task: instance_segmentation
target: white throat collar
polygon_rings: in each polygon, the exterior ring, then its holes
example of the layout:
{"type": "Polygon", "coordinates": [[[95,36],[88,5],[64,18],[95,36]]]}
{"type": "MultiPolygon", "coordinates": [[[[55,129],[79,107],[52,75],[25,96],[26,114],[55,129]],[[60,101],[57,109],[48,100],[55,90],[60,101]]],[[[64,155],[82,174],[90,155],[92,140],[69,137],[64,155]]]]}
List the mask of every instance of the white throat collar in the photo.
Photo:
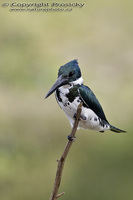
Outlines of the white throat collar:
{"type": "Polygon", "coordinates": [[[79,84],[80,85],[84,84],[83,83],[83,78],[81,77],[75,81],[70,82],[70,84],[75,85],[79,84]]]}

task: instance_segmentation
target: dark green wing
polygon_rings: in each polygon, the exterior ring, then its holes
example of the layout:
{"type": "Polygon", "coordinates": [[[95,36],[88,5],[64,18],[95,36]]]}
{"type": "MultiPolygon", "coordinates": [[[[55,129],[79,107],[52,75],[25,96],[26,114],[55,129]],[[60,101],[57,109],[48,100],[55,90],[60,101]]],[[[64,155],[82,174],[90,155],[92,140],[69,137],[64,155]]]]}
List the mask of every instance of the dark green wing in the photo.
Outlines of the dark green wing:
{"type": "Polygon", "coordinates": [[[80,97],[83,102],[83,106],[84,106],[91,109],[97,116],[108,123],[108,122],[101,106],[99,102],[94,94],[89,87],[82,85],[80,85],[80,87],[78,89],[80,97]]]}

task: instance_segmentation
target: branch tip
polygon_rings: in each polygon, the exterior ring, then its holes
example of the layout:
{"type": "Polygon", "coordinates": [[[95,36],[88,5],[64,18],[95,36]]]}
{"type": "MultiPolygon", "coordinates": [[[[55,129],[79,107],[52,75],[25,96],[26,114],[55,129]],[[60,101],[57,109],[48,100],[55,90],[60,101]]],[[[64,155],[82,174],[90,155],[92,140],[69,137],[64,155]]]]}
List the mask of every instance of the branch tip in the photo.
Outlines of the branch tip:
{"type": "Polygon", "coordinates": [[[61,193],[56,196],[56,199],[60,197],[66,193],[64,192],[61,193]]]}

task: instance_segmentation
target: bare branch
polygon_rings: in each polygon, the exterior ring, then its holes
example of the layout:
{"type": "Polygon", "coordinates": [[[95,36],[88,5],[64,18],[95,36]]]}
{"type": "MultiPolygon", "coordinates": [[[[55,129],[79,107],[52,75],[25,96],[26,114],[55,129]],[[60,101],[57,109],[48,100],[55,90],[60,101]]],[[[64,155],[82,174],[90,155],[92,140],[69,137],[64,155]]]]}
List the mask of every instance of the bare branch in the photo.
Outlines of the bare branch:
{"type": "MultiPolygon", "coordinates": [[[[67,143],[63,153],[61,156],[61,157],[58,161],[57,159],[58,163],[57,169],[54,185],[53,190],[52,192],[49,200],[55,200],[64,194],[64,192],[60,193],[62,194],[57,195],[58,193],[59,188],[61,181],[63,169],[65,161],[71,146],[73,142],[74,141],[70,141],[70,139],[67,143]]],[[[73,138],[75,137],[75,136],[79,121],[80,116],[82,109],[82,103],[80,103],[77,109],[76,117],[72,130],[70,135],[72,139],[73,138]]]]}

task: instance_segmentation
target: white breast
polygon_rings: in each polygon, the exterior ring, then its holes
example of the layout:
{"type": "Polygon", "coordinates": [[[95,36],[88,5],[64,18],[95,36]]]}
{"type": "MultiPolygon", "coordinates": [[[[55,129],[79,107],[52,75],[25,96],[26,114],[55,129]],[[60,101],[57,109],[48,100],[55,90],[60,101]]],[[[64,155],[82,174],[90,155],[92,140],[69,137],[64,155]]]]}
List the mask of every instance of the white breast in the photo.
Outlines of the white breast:
{"type": "MultiPolygon", "coordinates": [[[[69,92],[70,86],[63,86],[59,88],[60,94],[60,98],[63,100],[59,102],[57,96],[56,98],[59,105],[63,110],[65,113],[67,118],[68,118],[71,125],[72,127],[74,123],[74,115],[77,111],[77,108],[79,104],[81,101],[79,97],[76,97],[74,101],[73,102],[69,102],[67,97],[66,96],[69,92]]],[[[84,120],[81,118],[79,122],[78,128],[90,129],[98,131],[104,131],[110,128],[108,127],[110,126],[106,126],[104,127],[100,125],[99,117],[90,109],[85,107],[82,107],[81,117],[84,116],[85,120],[84,120]]]]}

